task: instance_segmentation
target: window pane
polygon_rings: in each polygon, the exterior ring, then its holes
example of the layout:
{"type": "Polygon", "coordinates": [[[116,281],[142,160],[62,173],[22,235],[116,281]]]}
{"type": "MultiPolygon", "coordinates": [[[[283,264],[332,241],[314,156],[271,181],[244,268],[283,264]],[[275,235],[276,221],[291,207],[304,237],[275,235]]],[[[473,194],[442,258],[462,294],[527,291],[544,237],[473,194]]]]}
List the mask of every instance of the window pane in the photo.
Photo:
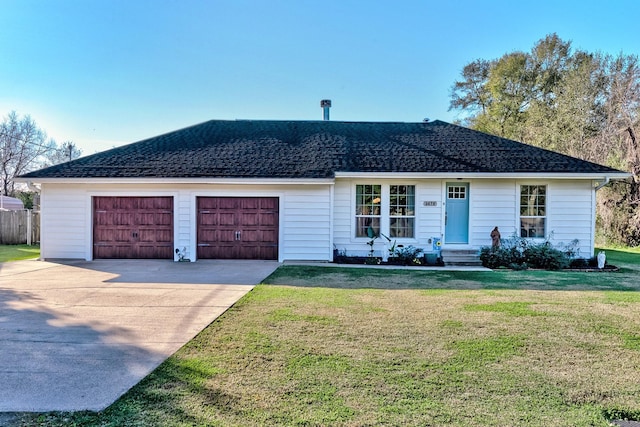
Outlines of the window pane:
{"type": "Polygon", "coordinates": [[[381,191],[381,185],[356,185],[356,215],[380,215],[381,191]]]}
{"type": "Polygon", "coordinates": [[[392,217],[390,220],[390,237],[395,238],[414,238],[414,218],[396,218],[392,217]]]}
{"type": "Polygon", "coordinates": [[[356,237],[369,237],[369,228],[371,228],[373,232],[376,237],[380,232],[380,217],[356,217],[356,237]]]}
{"type": "Polygon", "coordinates": [[[545,231],[545,218],[521,218],[521,237],[526,238],[544,238],[546,234],[545,231]]]}

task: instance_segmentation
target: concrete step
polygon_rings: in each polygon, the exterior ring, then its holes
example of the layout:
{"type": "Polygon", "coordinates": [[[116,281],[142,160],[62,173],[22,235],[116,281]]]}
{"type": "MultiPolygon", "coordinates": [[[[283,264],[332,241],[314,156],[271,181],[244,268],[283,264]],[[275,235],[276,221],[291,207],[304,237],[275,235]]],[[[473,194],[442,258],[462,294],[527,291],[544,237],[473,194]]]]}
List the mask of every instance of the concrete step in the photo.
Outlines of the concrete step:
{"type": "Polygon", "coordinates": [[[441,254],[442,258],[445,265],[454,266],[481,266],[482,264],[479,257],[479,252],[476,250],[470,249],[442,249],[441,254]]]}

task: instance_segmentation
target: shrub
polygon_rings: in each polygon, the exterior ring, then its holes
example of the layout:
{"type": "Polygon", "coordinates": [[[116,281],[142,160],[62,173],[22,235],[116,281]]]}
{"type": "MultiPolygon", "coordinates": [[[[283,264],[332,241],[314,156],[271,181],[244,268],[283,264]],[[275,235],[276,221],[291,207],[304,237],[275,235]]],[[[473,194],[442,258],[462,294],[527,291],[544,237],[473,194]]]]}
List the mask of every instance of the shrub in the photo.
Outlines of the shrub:
{"type": "Polygon", "coordinates": [[[571,268],[582,269],[580,268],[585,268],[589,267],[589,261],[583,258],[578,258],[571,260],[570,265],[571,268]]]}
{"type": "Polygon", "coordinates": [[[563,252],[552,247],[547,241],[538,245],[532,245],[526,248],[523,254],[527,264],[533,268],[538,268],[548,270],[559,270],[568,266],[570,261],[567,255],[563,252]]]}
{"type": "Polygon", "coordinates": [[[553,247],[548,240],[541,243],[535,243],[526,239],[515,236],[504,240],[499,248],[489,247],[483,247],[480,252],[480,256],[483,266],[494,269],[496,268],[505,267],[516,270],[521,270],[529,268],[537,268],[549,270],[558,270],[569,266],[572,258],[576,253],[575,248],[578,242],[576,240],[566,247],[564,251],[553,247]]]}
{"type": "Polygon", "coordinates": [[[411,245],[406,247],[399,247],[395,249],[394,257],[398,260],[400,264],[405,265],[412,265],[421,263],[420,259],[420,255],[423,251],[423,249],[415,247],[411,245]]]}

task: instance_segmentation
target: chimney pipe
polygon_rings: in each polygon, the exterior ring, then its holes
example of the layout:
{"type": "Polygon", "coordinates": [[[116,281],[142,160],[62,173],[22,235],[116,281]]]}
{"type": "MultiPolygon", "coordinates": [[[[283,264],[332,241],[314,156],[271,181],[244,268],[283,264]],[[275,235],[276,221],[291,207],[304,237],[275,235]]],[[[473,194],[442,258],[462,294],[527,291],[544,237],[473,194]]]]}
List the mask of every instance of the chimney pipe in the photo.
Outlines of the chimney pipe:
{"type": "Polygon", "coordinates": [[[329,110],[331,106],[331,100],[325,99],[326,100],[321,100],[320,105],[322,109],[323,107],[323,120],[325,121],[329,121],[329,110]]]}

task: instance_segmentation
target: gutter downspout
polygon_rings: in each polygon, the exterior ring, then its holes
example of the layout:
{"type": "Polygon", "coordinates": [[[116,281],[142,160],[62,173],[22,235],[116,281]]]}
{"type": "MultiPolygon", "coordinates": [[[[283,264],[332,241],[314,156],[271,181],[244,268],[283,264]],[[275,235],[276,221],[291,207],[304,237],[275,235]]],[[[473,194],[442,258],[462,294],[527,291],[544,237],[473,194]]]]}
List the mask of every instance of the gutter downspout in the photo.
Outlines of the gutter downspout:
{"type": "Polygon", "coordinates": [[[596,186],[595,189],[596,192],[605,186],[610,182],[610,178],[607,176],[605,176],[605,178],[604,182],[596,186]]]}

